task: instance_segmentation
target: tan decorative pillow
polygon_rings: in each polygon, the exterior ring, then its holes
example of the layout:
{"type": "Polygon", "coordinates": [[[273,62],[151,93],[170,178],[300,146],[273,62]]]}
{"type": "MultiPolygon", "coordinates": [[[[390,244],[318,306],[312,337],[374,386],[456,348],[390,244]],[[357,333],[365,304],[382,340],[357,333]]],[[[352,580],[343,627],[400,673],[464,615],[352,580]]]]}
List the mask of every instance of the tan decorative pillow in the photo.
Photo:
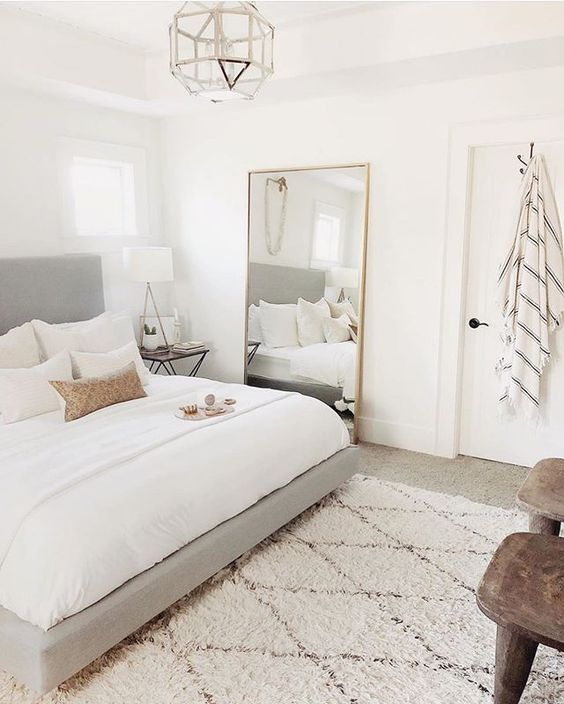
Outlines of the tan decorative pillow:
{"type": "Polygon", "coordinates": [[[72,381],[49,381],[65,402],[65,421],[72,421],[111,405],[147,396],[146,395],[133,361],[120,370],[102,376],[85,378],[72,381]]]}

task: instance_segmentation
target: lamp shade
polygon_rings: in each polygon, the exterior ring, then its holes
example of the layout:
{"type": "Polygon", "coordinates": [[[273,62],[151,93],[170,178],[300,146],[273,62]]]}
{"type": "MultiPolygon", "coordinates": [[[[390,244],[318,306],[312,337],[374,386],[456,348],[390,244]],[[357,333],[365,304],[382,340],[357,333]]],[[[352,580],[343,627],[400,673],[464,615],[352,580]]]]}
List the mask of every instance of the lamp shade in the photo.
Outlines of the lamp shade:
{"type": "Polygon", "coordinates": [[[165,282],[173,280],[172,248],[164,247],[127,247],[123,249],[123,258],[125,270],[128,277],[131,281],[144,282],[165,282]]]}
{"type": "Polygon", "coordinates": [[[329,287],[354,289],[358,287],[359,274],[358,269],[342,267],[327,270],[325,284],[329,287]]]}

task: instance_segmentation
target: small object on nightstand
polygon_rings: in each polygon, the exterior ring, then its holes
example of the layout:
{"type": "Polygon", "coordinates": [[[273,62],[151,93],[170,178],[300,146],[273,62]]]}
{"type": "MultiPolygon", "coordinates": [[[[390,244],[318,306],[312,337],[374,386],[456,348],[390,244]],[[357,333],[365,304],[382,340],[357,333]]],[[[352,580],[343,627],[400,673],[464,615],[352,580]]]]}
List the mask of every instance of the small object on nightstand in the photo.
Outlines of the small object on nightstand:
{"type": "Polygon", "coordinates": [[[175,351],[181,352],[186,351],[191,351],[204,348],[205,347],[205,343],[201,341],[190,341],[186,342],[179,342],[174,344],[172,348],[175,351]]]}

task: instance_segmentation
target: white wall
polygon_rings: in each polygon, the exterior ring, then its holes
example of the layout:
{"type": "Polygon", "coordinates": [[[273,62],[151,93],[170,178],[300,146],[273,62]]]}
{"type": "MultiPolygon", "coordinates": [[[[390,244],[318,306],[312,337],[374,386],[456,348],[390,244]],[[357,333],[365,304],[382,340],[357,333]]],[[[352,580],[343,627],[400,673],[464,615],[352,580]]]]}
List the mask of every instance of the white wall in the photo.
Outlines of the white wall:
{"type": "MultiPolygon", "coordinates": [[[[146,118],[57,99],[38,96],[2,87],[0,104],[0,257],[55,255],[64,254],[63,230],[58,159],[58,138],[69,137],[138,146],[146,148],[150,230],[153,240],[136,241],[136,244],[158,243],[162,235],[160,204],[159,135],[156,121],[146,118]]],[[[109,310],[128,310],[134,315],[138,315],[143,304],[143,286],[126,282],[122,273],[121,241],[112,247],[106,244],[103,259],[106,305],[109,310]]],[[[166,311],[171,286],[163,285],[158,290],[164,302],[162,313],[166,311]]]]}
{"type": "Polygon", "coordinates": [[[553,89],[564,81],[564,68],[550,68],[383,92],[265,107],[258,102],[226,117],[221,110],[201,116],[168,118],[163,122],[163,143],[166,156],[167,229],[177,249],[178,293],[186,302],[184,308],[190,314],[193,336],[213,340],[216,348],[207,370],[221,378],[236,381],[242,380],[246,262],[246,171],[261,168],[370,161],[372,165],[371,205],[365,331],[364,395],[362,434],[365,439],[431,452],[435,449],[438,385],[441,373],[438,360],[450,127],[458,123],[564,111],[564,94],[553,89]]]}

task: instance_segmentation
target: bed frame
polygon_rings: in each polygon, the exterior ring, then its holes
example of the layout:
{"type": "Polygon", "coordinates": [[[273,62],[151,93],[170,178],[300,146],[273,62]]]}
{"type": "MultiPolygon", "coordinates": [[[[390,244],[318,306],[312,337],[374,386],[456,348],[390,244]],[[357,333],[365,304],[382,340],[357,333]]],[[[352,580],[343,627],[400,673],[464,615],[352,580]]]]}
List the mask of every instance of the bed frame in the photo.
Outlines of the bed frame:
{"type": "MultiPolygon", "coordinates": [[[[279,266],[254,262],[249,262],[248,300],[250,304],[258,305],[261,299],[274,304],[296,303],[299,297],[309,301],[316,301],[325,295],[325,271],[284,266],[279,266]]],[[[335,402],[343,398],[343,388],[318,383],[296,380],[280,379],[253,374],[252,361],[246,368],[246,382],[252,386],[298,392],[316,398],[333,407],[335,402]]]]}
{"type": "MultiPolygon", "coordinates": [[[[351,447],[342,450],[262,499],[241,513],[204,534],[151,568],[133,578],[96,603],[45,631],[19,618],[12,612],[0,607],[0,667],[41,695],[67,679],[241,555],[332,491],[357,471],[357,448],[351,447]]],[[[52,322],[86,319],[103,311],[104,304],[100,258],[96,256],[62,257],[0,260],[0,332],[35,317],[41,317],[52,322]]]]}

